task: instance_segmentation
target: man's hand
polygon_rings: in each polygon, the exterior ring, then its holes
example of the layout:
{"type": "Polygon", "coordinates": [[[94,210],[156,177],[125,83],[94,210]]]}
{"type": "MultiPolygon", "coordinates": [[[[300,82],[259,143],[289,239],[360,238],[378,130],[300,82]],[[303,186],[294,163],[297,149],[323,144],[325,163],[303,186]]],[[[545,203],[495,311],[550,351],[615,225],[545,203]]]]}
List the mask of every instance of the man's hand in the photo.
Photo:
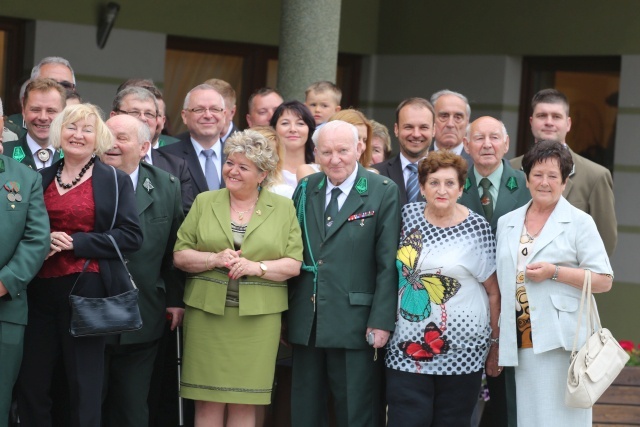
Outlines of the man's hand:
{"type": "Polygon", "coordinates": [[[173,331],[177,327],[182,325],[182,321],[184,316],[184,308],[176,307],[167,307],[166,312],[170,318],[171,322],[170,329],[173,331]]]}
{"type": "Polygon", "coordinates": [[[365,340],[367,340],[367,337],[370,332],[373,332],[375,336],[375,341],[372,347],[377,349],[378,348],[383,348],[386,344],[391,332],[378,329],[371,328],[367,328],[365,336],[365,340]]]}

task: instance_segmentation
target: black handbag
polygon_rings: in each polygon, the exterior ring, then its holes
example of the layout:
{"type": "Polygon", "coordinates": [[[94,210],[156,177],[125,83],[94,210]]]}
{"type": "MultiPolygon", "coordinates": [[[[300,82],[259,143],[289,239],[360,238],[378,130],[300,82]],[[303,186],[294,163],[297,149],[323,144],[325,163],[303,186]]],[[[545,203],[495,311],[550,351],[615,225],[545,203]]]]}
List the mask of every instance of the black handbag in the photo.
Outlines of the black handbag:
{"type": "MultiPolygon", "coordinates": [[[[127,274],[129,282],[126,287],[132,289],[121,294],[113,296],[100,298],[92,298],[73,295],[73,291],[80,278],[89,264],[89,260],[86,261],[83,270],[76,280],[69,296],[69,300],[71,307],[71,313],[70,334],[75,337],[100,336],[118,334],[125,332],[139,330],[142,326],[142,321],[138,305],[138,295],[139,291],[135,284],[117,244],[111,235],[107,234],[118,255],[127,274]]],[[[118,208],[117,176],[114,168],[114,178],[116,178],[116,207],[111,227],[115,224],[116,213],[118,208]]]]}

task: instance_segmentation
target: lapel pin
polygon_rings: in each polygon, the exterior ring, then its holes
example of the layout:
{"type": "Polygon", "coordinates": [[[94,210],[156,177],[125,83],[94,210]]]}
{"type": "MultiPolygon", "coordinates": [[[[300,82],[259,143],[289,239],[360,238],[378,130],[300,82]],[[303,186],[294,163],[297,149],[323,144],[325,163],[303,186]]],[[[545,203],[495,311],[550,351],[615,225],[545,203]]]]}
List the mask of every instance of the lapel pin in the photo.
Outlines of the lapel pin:
{"type": "Polygon", "coordinates": [[[146,178],[143,184],[143,186],[147,191],[149,194],[153,188],[154,190],[154,187],[149,179],[150,178],[146,178]]]}
{"type": "Polygon", "coordinates": [[[260,209],[259,209],[255,211],[258,216],[261,216],[262,213],[260,209]]]}

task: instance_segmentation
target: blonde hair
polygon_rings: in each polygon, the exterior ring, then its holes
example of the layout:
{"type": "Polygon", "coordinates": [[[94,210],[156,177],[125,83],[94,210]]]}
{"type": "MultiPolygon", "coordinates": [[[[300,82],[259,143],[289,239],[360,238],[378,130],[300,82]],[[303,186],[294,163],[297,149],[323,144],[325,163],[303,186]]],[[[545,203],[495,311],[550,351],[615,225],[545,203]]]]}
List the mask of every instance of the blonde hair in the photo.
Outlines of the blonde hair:
{"type": "Polygon", "coordinates": [[[365,167],[369,167],[372,162],[372,147],[371,142],[373,134],[372,133],[372,127],[370,121],[365,117],[363,113],[355,109],[346,109],[335,113],[330,117],[328,121],[341,120],[356,126],[363,125],[367,128],[367,138],[365,144],[365,149],[362,153],[358,161],[365,167]]]}
{"type": "Polygon", "coordinates": [[[266,178],[262,181],[261,186],[267,188],[272,185],[276,168],[278,163],[279,157],[272,145],[264,135],[251,128],[241,132],[237,132],[233,134],[225,141],[224,154],[228,157],[233,154],[242,154],[257,167],[261,171],[267,172],[266,178]]]}
{"type": "Polygon", "coordinates": [[[317,93],[330,92],[333,96],[335,102],[339,107],[341,100],[342,96],[342,92],[338,86],[333,83],[329,81],[319,81],[312,84],[306,89],[305,94],[305,101],[311,92],[317,93]]]}
{"type": "Polygon", "coordinates": [[[96,140],[94,150],[95,155],[101,156],[113,146],[113,136],[109,129],[106,125],[102,118],[102,112],[96,105],[86,103],[85,104],[69,105],[53,120],[50,126],[50,132],[49,141],[54,148],[61,149],[61,134],[62,128],[69,124],[82,120],[86,121],[91,118],[95,118],[95,130],[96,140]]]}
{"type": "Polygon", "coordinates": [[[269,184],[273,185],[284,182],[282,176],[282,172],[284,160],[284,147],[275,129],[270,126],[257,126],[250,129],[257,132],[264,136],[270,145],[275,151],[278,157],[278,161],[275,169],[273,172],[273,181],[269,184]]]}

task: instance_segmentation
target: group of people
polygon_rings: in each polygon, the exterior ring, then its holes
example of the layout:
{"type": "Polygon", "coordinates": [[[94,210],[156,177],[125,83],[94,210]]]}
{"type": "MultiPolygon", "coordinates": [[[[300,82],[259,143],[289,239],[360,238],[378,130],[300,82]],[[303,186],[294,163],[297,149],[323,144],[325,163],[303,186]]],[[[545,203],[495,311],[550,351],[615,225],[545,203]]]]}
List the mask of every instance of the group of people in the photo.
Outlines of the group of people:
{"type": "Polygon", "coordinates": [[[571,127],[568,99],[555,89],[544,89],[533,97],[530,124],[536,143],[523,157],[506,161],[510,138],[502,121],[485,115],[470,123],[471,109],[465,95],[444,89],[430,98],[407,98],[398,105],[393,130],[400,152],[392,158],[389,130],[355,109],[340,109],[341,91],[333,82],[314,82],[305,93],[305,101],[284,101],[275,89],[260,89],[249,98],[248,129],[241,132],[233,123],[236,93],[226,81],[212,78],[188,91],[180,116],[189,131],[175,137],[164,134],[165,107],[161,92],[148,79],[130,79],[119,87],[107,121],[92,103],[66,104],[76,85],[71,65],[61,57],[46,57],[35,67],[21,97],[22,116],[7,120],[0,174],[6,200],[0,227],[5,239],[0,258],[0,426],[18,416],[22,426],[165,426],[167,409],[154,386],[167,353],[167,331],[182,327],[184,338],[179,396],[195,402],[194,425],[261,426],[261,407],[271,403],[279,341],[292,349],[291,425],[325,427],[332,417],[337,426],[468,426],[473,424],[484,372],[491,396],[480,422],[490,426],[591,425],[591,410],[565,407],[564,390],[585,270],[593,272],[593,292],[606,292],[612,287],[613,273],[609,260],[617,240],[611,173],[570,150],[564,140],[571,127]],[[96,298],[118,294],[124,268],[117,255],[121,249],[138,289],[143,329],[115,336],[74,338],[69,333],[69,293],[96,298]]]}

